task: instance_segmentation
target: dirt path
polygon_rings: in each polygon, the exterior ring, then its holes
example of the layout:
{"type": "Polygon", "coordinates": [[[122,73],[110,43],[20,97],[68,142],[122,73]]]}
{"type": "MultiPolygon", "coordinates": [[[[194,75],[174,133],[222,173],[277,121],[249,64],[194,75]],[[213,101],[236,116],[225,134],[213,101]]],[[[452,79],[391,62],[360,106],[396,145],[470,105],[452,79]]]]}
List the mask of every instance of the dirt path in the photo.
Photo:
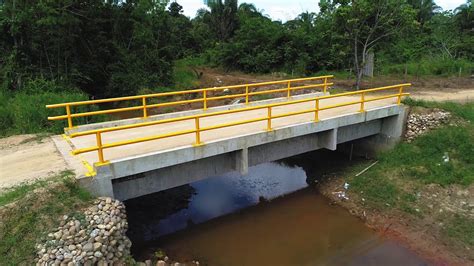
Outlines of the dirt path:
{"type": "Polygon", "coordinates": [[[469,102],[474,100],[474,88],[471,89],[459,90],[450,93],[442,91],[428,91],[430,90],[422,91],[413,91],[415,90],[410,91],[412,98],[420,100],[435,101],[453,101],[462,103],[469,102]]]}
{"type": "Polygon", "coordinates": [[[18,135],[0,139],[0,189],[40,178],[45,178],[67,169],[66,163],[59,153],[50,137],[38,137],[34,135],[18,135]]]}

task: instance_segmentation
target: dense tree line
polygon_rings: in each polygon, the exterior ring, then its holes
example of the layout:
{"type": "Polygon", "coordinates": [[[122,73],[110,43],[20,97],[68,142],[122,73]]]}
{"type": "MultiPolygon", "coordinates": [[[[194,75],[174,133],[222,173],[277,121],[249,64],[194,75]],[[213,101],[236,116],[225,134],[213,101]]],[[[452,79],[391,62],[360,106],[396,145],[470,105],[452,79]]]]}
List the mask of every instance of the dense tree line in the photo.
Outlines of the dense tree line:
{"type": "Polygon", "coordinates": [[[136,94],[140,88],[153,88],[173,85],[173,62],[178,59],[194,56],[204,57],[209,64],[249,72],[265,72],[278,71],[302,74],[311,74],[319,71],[353,69],[359,78],[369,52],[375,52],[377,60],[382,64],[404,64],[434,57],[453,60],[464,59],[473,62],[474,46],[474,6],[471,0],[453,11],[443,11],[431,0],[320,0],[318,13],[306,12],[287,22],[274,21],[252,4],[240,3],[236,0],[206,0],[209,8],[198,11],[195,17],[191,19],[183,15],[183,9],[179,2],[169,3],[165,0],[67,0],[49,1],[7,0],[0,2],[0,81],[3,88],[12,91],[22,90],[29,81],[40,79],[54,82],[62,87],[79,88],[90,95],[101,97],[136,94]]]}

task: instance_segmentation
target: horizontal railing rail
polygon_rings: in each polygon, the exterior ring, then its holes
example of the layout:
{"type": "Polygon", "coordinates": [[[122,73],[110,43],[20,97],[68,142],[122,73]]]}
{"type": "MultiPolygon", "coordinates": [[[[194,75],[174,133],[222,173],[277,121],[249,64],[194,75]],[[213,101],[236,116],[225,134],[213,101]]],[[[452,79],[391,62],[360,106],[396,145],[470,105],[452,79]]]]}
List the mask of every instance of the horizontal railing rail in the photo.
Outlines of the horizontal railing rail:
{"type": "Polygon", "coordinates": [[[201,133],[212,130],[240,125],[263,121],[267,121],[267,125],[266,130],[272,131],[272,120],[275,119],[309,113],[314,113],[314,122],[319,122],[319,112],[330,109],[351,105],[360,104],[359,112],[365,112],[365,103],[390,98],[397,98],[397,104],[401,105],[401,98],[410,94],[402,92],[404,88],[412,85],[409,83],[396,85],[337,94],[290,101],[249,107],[238,109],[221,111],[166,119],[114,127],[86,131],[74,133],[69,136],[73,138],[90,135],[96,135],[96,146],[72,150],[74,155],[96,151],[98,152],[99,164],[107,163],[104,157],[103,149],[106,149],[149,141],[167,138],[189,134],[195,134],[195,138],[194,145],[202,145],[201,137],[201,133]],[[111,132],[143,127],[183,121],[194,120],[194,128],[192,129],[179,131],[158,135],[108,143],[102,143],[102,134],[111,132]],[[253,110],[267,109],[267,116],[231,122],[204,127],[200,127],[201,119],[215,116],[252,111],[253,110]],[[314,107],[306,110],[296,111],[276,115],[272,115],[273,107],[292,105],[306,102],[315,102],[314,107]],[[346,96],[352,96],[354,95],[360,95],[361,99],[331,105],[320,108],[320,102],[324,100],[346,96]],[[398,90],[396,93],[369,98],[365,97],[368,93],[386,91],[388,90],[398,90]]]}
{"type": "Polygon", "coordinates": [[[98,115],[111,114],[123,112],[137,111],[142,110],[142,118],[149,118],[149,110],[156,108],[186,104],[197,103],[202,103],[202,109],[207,110],[210,102],[219,100],[241,98],[245,98],[245,103],[248,104],[251,96],[279,93],[285,93],[288,98],[292,97],[292,92],[298,90],[321,88],[325,94],[329,86],[334,84],[327,81],[333,77],[333,75],[322,76],[294,79],[275,81],[236,85],[199,89],[170,92],[133,96],[93,100],[74,102],[63,103],[46,105],[46,108],[65,108],[65,114],[63,115],[48,117],[48,120],[67,120],[69,130],[74,127],[73,119],[75,118],[98,115]],[[73,107],[88,105],[93,105],[105,103],[111,103],[127,101],[132,101],[134,100],[141,100],[141,105],[86,112],[74,113],[73,107]],[[148,99],[166,97],[180,95],[187,95],[190,94],[199,94],[202,96],[196,99],[173,101],[153,104],[149,103],[148,99]],[[246,90],[245,92],[219,96],[214,96],[210,93],[228,90],[235,90],[238,89],[246,90]],[[264,90],[265,91],[252,91],[250,90],[260,87],[274,85],[280,85],[285,84],[285,88],[264,90]],[[322,83],[298,86],[291,86],[295,83],[307,82],[310,81],[322,81],[322,83]]]}

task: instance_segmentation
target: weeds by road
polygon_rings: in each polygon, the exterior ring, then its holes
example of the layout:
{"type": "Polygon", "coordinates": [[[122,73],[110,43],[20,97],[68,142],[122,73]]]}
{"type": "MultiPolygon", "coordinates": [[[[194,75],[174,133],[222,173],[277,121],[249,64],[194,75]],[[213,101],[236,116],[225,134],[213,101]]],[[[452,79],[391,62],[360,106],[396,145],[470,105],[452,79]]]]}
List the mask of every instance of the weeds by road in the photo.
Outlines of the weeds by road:
{"type": "Polygon", "coordinates": [[[70,171],[64,171],[57,176],[47,179],[28,184],[23,184],[0,192],[0,264],[5,265],[28,265],[32,263],[34,257],[35,245],[48,232],[53,228],[57,227],[61,216],[65,214],[72,215],[77,214],[79,210],[90,202],[92,198],[89,193],[79,187],[75,182],[73,173],[70,171]]]}

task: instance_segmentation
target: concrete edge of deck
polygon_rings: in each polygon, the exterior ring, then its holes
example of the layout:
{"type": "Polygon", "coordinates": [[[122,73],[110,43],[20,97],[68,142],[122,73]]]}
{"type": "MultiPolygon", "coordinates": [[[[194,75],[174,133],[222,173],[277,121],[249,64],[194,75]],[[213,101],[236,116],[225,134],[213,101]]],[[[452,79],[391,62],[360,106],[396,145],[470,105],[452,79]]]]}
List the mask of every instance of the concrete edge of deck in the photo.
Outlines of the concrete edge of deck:
{"type": "MultiPolygon", "coordinates": [[[[177,112],[156,115],[150,116],[147,118],[134,118],[112,121],[91,124],[83,125],[69,129],[65,129],[65,134],[68,135],[79,132],[98,129],[114,127],[125,125],[135,124],[145,122],[155,121],[167,119],[172,118],[188,116],[206,113],[218,112],[220,111],[233,110],[241,108],[255,106],[268,104],[277,103],[288,101],[288,97],[281,97],[277,98],[250,102],[249,104],[241,103],[230,105],[220,106],[208,108],[207,110],[199,109],[177,112]]],[[[310,93],[291,96],[291,100],[307,99],[313,97],[328,95],[330,93],[316,92],[310,93]]]]}
{"type": "Polygon", "coordinates": [[[82,156],[74,155],[71,154],[72,147],[72,143],[61,135],[56,135],[51,137],[55,145],[57,150],[62,156],[66,164],[67,168],[73,171],[78,179],[87,177],[91,176],[95,174],[94,169],[82,156]]]}

